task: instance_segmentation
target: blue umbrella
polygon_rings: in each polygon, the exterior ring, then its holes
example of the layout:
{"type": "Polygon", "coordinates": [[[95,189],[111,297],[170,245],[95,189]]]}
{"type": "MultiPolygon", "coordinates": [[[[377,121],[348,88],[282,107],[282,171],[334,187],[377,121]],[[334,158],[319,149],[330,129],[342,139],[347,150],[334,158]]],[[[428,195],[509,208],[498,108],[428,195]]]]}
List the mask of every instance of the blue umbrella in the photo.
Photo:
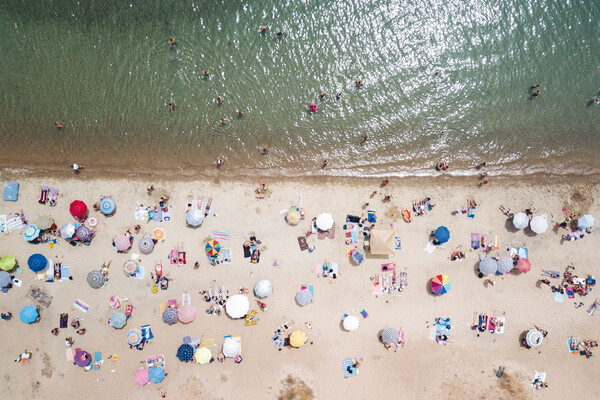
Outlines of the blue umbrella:
{"type": "Polygon", "coordinates": [[[178,313],[176,308],[170,307],[164,310],[162,317],[164,322],[170,325],[175,324],[178,320],[178,313]]]}
{"type": "Polygon", "coordinates": [[[34,322],[39,316],[39,314],[37,308],[31,305],[27,305],[29,306],[25,306],[20,312],[19,315],[21,321],[25,323],[30,324],[34,322]]]}
{"type": "Polygon", "coordinates": [[[146,236],[146,237],[141,238],[138,242],[138,246],[140,251],[145,254],[151,253],[154,247],[154,243],[152,239],[146,236]]]}
{"type": "Polygon", "coordinates": [[[165,377],[164,369],[163,368],[158,366],[154,366],[148,370],[149,380],[154,383],[158,383],[162,382],[165,377]]]}
{"type": "Polygon", "coordinates": [[[485,275],[490,275],[495,274],[498,270],[498,265],[497,261],[490,257],[486,257],[480,261],[479,266],[480,271],[485,275]]]}
{"type": "Polygon", "coordinates": [[[435,232],[435,237],[437,241],[441,244],[448,242],[448,241],[450,237],[450,233],[448,229],[444,226],[439,226],[435,232]]]}
{"type": "Polygon", "coordinates": [[[182,344],[178,349],[176,354],[177,358],[184,362],[188,362],[189,361],[193,358],[194,354],[194,348],[189,344],[182,344]]]}
{"type": "Polygon", "coordinates": [[[32,241],[38,237],[41,231],[36,225],[31,225],[27,227],[23,233],[23,237],[28,241],[32,241]]]}
{"type": "Polygon", "coordinates": [[[32,255],[31,255],[28,260],[28,265],[31,270],[35,272],[39,272],[46,269],[48,262],[46,258],[41,254],[37,253],[32,255]]]}
{"type": "Polygon", "coordinates": [[[584,229],[585,229],[589,228],[594,225],[594,217],[588,214],[582,216],[582,217],[578,219],[578,227],[584,229]]]}
{"type": "Polygon", "coordinates": [[[11,281],[12,280],[10,275],[8,272],[0,270],[0,288],[3,288],[7,286],[11,281]]]}
{"type": "Polygon", "coordinates": [[[116,329],[119,329],[124,327],[126,323],[127,319],[127,318],[124,313],[118,312],[116,313],[115,313],[111,316],[109,321],[111,326],[112,326],[116,329]]]}
{"type": "Polygon", "coordinates": [[[100,211],[105,215],[110,215],[115,212],[116,209],[116,205],[113,199],[109,197],[104,197],[100,202],[100,211]]]}

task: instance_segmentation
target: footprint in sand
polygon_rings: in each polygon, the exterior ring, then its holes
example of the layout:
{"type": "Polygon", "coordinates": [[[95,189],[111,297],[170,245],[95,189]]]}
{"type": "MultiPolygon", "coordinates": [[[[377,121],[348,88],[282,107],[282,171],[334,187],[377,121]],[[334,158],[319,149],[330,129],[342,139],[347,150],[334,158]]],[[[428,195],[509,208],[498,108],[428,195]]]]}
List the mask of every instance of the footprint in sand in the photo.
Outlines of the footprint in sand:
{"type": "Polygon", "coordinates": [[[43,353],[42,356],[43,367],[41,373],[42,371],[42,375],[48,378],[51,378],[53,373],[54,369],[50,361],[50,358],[47,353],[43,353]]]}

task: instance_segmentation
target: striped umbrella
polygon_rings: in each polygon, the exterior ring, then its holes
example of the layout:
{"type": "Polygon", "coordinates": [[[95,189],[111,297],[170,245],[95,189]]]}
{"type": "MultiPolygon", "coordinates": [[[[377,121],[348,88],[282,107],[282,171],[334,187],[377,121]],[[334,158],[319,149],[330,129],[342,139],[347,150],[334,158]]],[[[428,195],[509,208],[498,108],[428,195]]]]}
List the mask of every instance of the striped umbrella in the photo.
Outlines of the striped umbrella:
{"type": "Polygon", "coordinates": [[[299,212],[295,210],[290,210],[287,215],[286,218],[287,223],[294,226],[298,224],[300,222],[301,218],[301,216],[299,212]]]}
{"type": "Polygon", "coordinates": [[[28,260],[28,265],[30,269],[34,272],[39,272],[46,269],[48,262],[46,258],[41,254],[37,253],[32,255],[31,255],[28,260]]]}
{"type": "Polygon", "coordinates": [[[145,254],[151,253],[154,247],[154,243],[152,239],[146,236],[145,236],[138,241],[138,246],[140,251],[145,254]]]}
{"type": "Polygon", "coordinates": [[[117,250],[123,252],[127,251],[131,246],[130,237],[126,235],[120,235],[114,238],[114,244],[117,250]]]}
{"type": "Polygon", "coordinates": [[[164,311],[162,315],[163,321],[168,324],[171,325],[175,324],[178,320],[178,313],[177,308],[171,307],[167,307],[164,311]]]}
{"type": "Polygon", "coordinates": [[[87,282],[90,286],[91,287],[96,289],[101,287],[103,286],[105,282],[105,278],[101,271],[97,270],[92,270],[88,273],[87,278],[87,282]]]}
{"type": "Polygon", "coordinates": [[[525,258],[520,258],[518,262],[516,267],[520,272],[525,273],[531,270],[531,264],[529,260],[525,258]]]}
{"type": "Polygon", "coordinates": [[[303,289],[298,292],[296,296],[296,300],[300,306],[304,306],[310,303],[313,299],[312,293],[307,289],[303,289]]]}
{"type": "Polygon", "coordinates": [[[212,358],[212,352],[206,347],[199,347],[196,352],[194,357],[197,363],[201,364],[201,365],[209,363],[212,358]]]}
{"type": "Polygon", "coordinates": [[[479,266],[480,271],[485,275],[490,275],[495,274],[498,270],[498,265],[497,261],[490,257],[486,257],[480,261],[479,266]]]}
{"type": "Polygon", "coordinates": [[[140,330],[138,329],[133,329],[128,332],[127,337],[128,344],[129,344],[133,346],[138,345],[142,340],[142,334],[140,330]]]}
{"type": "Polygon", "coordinates": [[[159,366],[154,366],[148,370],[149,380],[154,383],[159,383],[163,381],[165,377],[165,373],[163,368],[159,366]]]}
{"type": "Polygon", "coordinates": [[[42,230],[48,229],[52,227],[55,223],[54,219],[48,215],[44,215],[42,216],[41,216],[36,220],[34,224],[39,228],[42,230]]]}
{"type": "Polygon", "coordinates": [[[113,309],[117,309],[121,307],[122,303],[121,297],[114,295],[112,296],[111,296],[109,300],[109,304],[113,309]]]}
{"type": "Polygon", "coordinates": [[[9,271],[13,269],[14,268],[16,264],[16,260],[13,256],[7,255],[0,259],[0,269],[1,269],[5,271],[9,271]]]}
{"type": "Polygon", "coordinates": [[[219,254],[221,247],[221,245],[215,240],[211,240],[207,242],[206,247],[206,251],[208,255],[215,256],[219,254]]]}
{"type": "Polygon", "coordinates": [[[194,348],[189,344],[183,344],[178,348],[176,356],[179,360],[183,362],[187,362],[191,360],[193,358],[194,354],[194,348]]]}
{"type": "Polygon", "coordinates": [[[132,259],[130,259],[123,264],[123,270],[126,276],[131,276],[135,275],[139,267],[139,266],[138,262],[132,259]]]}
{"type": "Polygon", "coordinates": [[[393,328],[387,328],[382,331],[381,336],[381,340],[386,344],[392,344],[397,342],[400,337],[399,332],[397,329],[393,328]]]}
{"type": "Polygon", "coordinates": [[[82,242],[85,242],[89,240],[91,236],[91,233],[89,229],[85,226],[81,226],[77,228],[76,233],[75,231],[78,240],[82,242]]]}
{"type": "Polygon", "coordinates": [[[433,293],[435,294],[442,295],[448,292],[451,287],[451,283],[449,277],[445,275],[439,275],[435,277],[434,277],[431,282],[431,288],[433,293]]]}
{"type": "Polygon", "coordinates": [[[541,345],[543,341],[544,337],[542,333],[538,330],[534,329],[527,331],[526,338],[526,343],[531,347],[537,347],[541,345]]]}
{"type": "Polygon", "coordinates": [[[514,267],[513,261],[511,258],[507,257],[503,257],[498,260],[498,273],[503,274],[511,273],[510,272],[514,267]]]}
{"type": "Polygon", "coordinates": [[[109,197],[105,197],[100,201],[99,208],[100,206],[100,211],[105,215],[111,215],[115,212],[116,208],[116,205],[113,199],[109,197]]]}
{"type": "Polygon", "coordinates": [[[5,288],[12,280],[12,279],[9,273],[5,271],[0,271],[0,288],[5,288]]]}
{"type": "Polygon", "coordinates": [[[70,205],[70,212],[72,216],[79,218],[85,216],[87,212],[87,208],[86,204],[82,201],[78,200],[74,200],[70,205]]]}
{"type": "Polygon", "coordinates": [[[116,312],[111,316],[109,321],[111,326],[116,329],[120,329],[124,327],[126,325],[127,319],[127,318],[124,313],[120,312],[116,312]]]}
{"type": "Polygon", "coordinates": [[[67,239],[72,239],[75,234],[76,230],[75,226],[71,223],[64,223],[66,224],[62,225],[59,231],[62,238],[67,239]]]}
{"type": "Polygon", "coordinates": [[[24,237],[26,241],[32,241],[37,238],[40,234],[41,230],[35,225],[31,225],[27,227],[23,233],[23,237],[24,237]]]}

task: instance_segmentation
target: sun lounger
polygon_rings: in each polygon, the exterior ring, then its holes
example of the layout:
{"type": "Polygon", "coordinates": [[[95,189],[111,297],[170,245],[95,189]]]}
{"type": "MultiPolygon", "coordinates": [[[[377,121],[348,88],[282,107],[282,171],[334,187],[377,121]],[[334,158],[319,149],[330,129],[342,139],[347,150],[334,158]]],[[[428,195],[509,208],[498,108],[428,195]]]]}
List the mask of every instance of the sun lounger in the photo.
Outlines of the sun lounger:
{"type": "Polygon", "coordinates": [[[477,250],[475,249],[479,249],[480,245],[480,238],[479,233],[471,233],[471,248],[477,250]]]}
{"type": "Polygon", "coordinates": [[[14,202],[18,200],[19,184],[20,183],[14,182],[5,182],[4,187],[4,191],[3,195],[4,201],[12,201],[14,202]]]}
{"type": "Polygon", "coordinates": [[[348,358],[344,360],[343,360],[342,364],[344,372],[344,378],[348,378],[359,374],[359,370],[355,365],[356,358],[348,358]]]}

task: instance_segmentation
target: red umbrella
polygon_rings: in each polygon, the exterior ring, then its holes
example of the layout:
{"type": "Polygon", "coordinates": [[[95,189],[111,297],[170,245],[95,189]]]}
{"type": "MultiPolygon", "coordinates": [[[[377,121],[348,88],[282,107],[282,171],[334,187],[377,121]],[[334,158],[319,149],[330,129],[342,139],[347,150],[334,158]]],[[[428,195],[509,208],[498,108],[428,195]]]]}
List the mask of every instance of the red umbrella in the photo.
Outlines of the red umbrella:
{"type": "Polygon", "coordinates": [[[525,273],[531,270],[531,264],[529,260],[525,258],[521,258],[521,260],[520,258],[516,267],[520,272],[525,273]]]}
{"type": "Polygon", "coordinates": [[[74,200],[70,205],[70,211],[71,215],[78,218],[81,217],[85,216],[87,212],[87,208],[86,204],[82,201],[78,200],[74,200]]]}

